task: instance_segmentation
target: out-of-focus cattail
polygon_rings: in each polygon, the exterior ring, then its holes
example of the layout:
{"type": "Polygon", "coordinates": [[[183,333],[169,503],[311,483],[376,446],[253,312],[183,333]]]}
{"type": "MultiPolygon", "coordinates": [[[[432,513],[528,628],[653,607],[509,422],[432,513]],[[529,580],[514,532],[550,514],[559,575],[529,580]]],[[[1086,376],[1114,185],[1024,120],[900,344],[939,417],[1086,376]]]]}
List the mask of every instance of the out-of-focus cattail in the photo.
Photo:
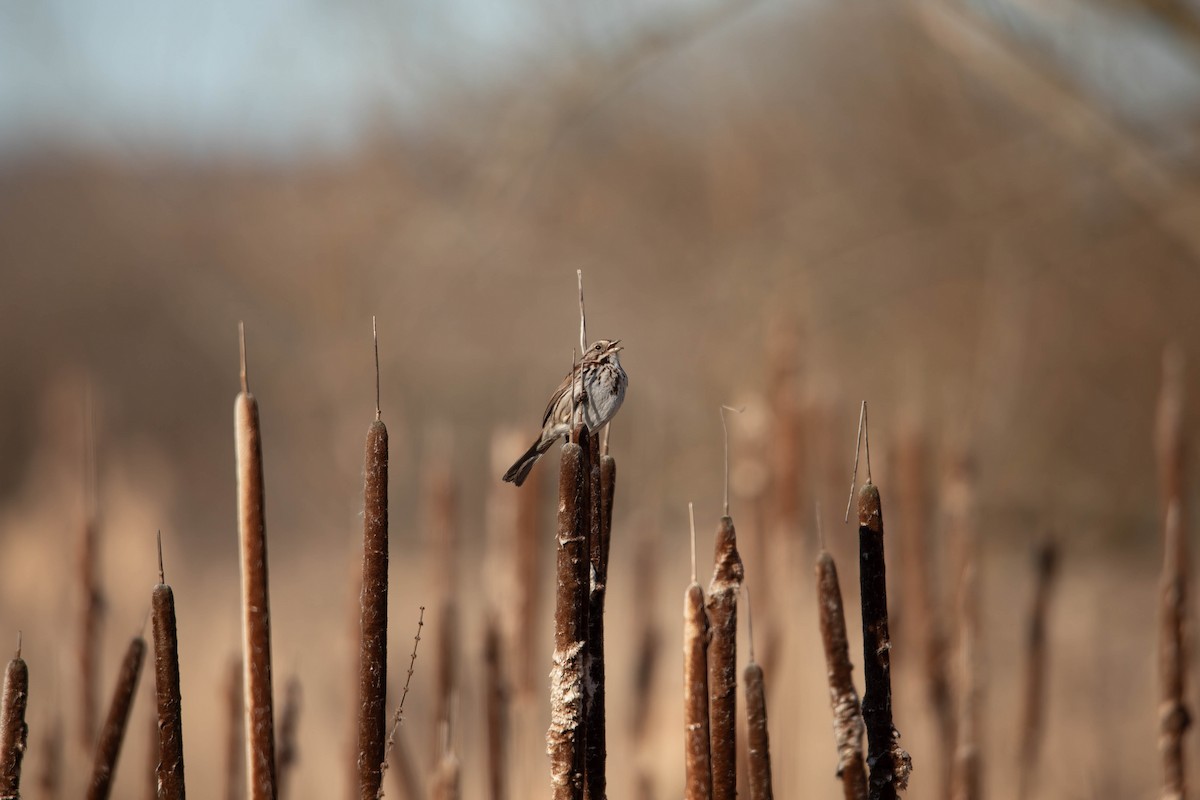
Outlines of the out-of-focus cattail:
{"type": "MultiPolygon", "coordinates": [[[[650,722],[658,711],[657,700],[654,690],[655,680],[662,648],[662,633],[656,615],[659,573],[661,565],[658,559],[655,537],[647,530],[650,526],[643,521],[636,526],[641,532],[637,544],[637,554],[634,565],[634,585],[637,589],[641,613],[636,615],[637,634],[631,679],[632,687],[632,698],[629,721],[629,732],[634,750],[639,755],[635,760],[635,800],[653,800],[653,765],[652,751],[649,746],[650,722]]],[[[701,700],[707,720],[707,688],[701,700]]],[[[708,678],[705,673],[704,679],[706,688],[708,678]]]]}
{"type": "Polygon", "coordinates": [[[42,743],[43,757],[38,779],[39,792],[42,800],[59,800],[61,795],[63,748],[63,727],[61,718],[57,713],[43,730],[42,743]]]}
{"type": "Polygon", "coordinates": [[[947,485],[944,490],[948,532],[958,554],[960,582],[958,594],[959,690],[956,730],[957,738],[954,756],[950,795],[953,800],[975,800],[981,796],[983,763],[981,757],[983,666],[980,652],[979,627],[980,604],[978,540],[974,516],[973,479],[969,460],[961,455],[952,468],[947,485]]]}
{"type": "Polygon", "coordinates": [[[388,431],[381,419],[379,404],[378,338],[375,333],[376,386],[376,414],[368,429],[365,448],[362,578],[360,601],[360,648],[358,694],[358,743],[359,797],[363,800],[374,800],[381,787],[386,725],[388,554],[388,431]]]}
{"type": "Polygon", "coordinates": [[[899,498],[899,550],[901,586],[906,604],[903,630],[893,634],[893,640],[917,650],[921,658],[928,700],[937,725],[943,794],[948,792],[956,738],[954,706],[949,670],[949,645],[942,611],[936,599],[936,570],[931,568],[934,561],[929,541],[930,518],[927,491],[928,449],[923,435],[915,429],[903,433],[896,446],[896,480],[899,498]]]}
{"type": "Polygon", "coordinates": [[[234,655],[229,660],[223,689],[224,693],[225,729],[223,781],[223,791],[222,795],[225,800],[240,800],[244,785],[241,775],[242,751],[243,753],[242,730],[243,698],[242,693],[242,664],[239,656],[234,655]]]}
{"type": "Polygon", "coordinates": [[[106,721],[100,735],[87,794],[88,800],[104,800],[110,796],[113,777],[123,742],[130,712],[140,676],[147,644],[140,634],[131,640],[121,667],[106,721]]]}
{"type": "Polygon", "coordinates": [[[0,703],[0,798],[19,798],[22,761],[27,747],[28,728],[25,719],[29,688],[29,674],[27,665],[21,656],[21,641],[19,633],[16,655],[7,665],[4,678],[2,699],[0,703]]]}
{"type": "Polygon", "coordinates": [[[859,440],[865,443],[867,479],[858,494],[859,561],[864,660],[865,691],[862,702],[862,714],[868,740],[868,763],[870,767],[868,793],[870,800],[894,800],[898,791],[906,788],[911,766],[911,758],[899,745],[892,712],[890,655],[891,645],[888,626],[887,592],[883,518],[879,491],[871,480],[867,409],[865,401],[860,412],[859,440]]]}
{"type": "Polygon", "coordinates": [[[708,671],[707,653],[710,639],[710,630],[703,591],[697,580],[695,546],[695,530],[693,506],[689,502],[689,514],[691,521],[692,576],[684,598],[684,725],[685,747],[685,800],[711,800],[713,792],[712,782],[708,671]]]}
{"type": "Polygon", "coordinates": [[[448,724],[451,699],[456,690],[458,677],[458,568],[457,489],[451,464],[451,438],[448,432],[439,432],[431,446],[433,451],[427,459],[426,506],[431,540],[430,549],[435,559],[433,572],[436,582],[438,616],[434,625],[435,647],[435,695],[433,752],[438,752],[442,722],[448,724]]]}
{"type": "Polygon", "coordinates": [[[287,797],[287,790],[291,783],[290,779],[294,771],[299,756],[298,745],[298,728],[300,715],[302,708],[302,695],[301,686],[297,677],[293,675],[286,684],[284,703],[280,719],[279,749],[277,756],[277,781],[278,797],[283,798],[287,797]]]}
{"type": "Polygon", "coordinates": [[[497,623],[493,615],[489,614],[485,622],[483,657],[484,698],[485,702],[487,758],[487,797],[491,800],[504,800],[507,796],[507,783],[508,691],[503,674],[501,652],[501,639],[497,623]]]}
{"type": "Polygon", "coordinates": [[[1163,385],[1158,414],[1157,446],[1165,514],[1164,523],[1164,555],[1160,589],[1159,673],[1160,695],[1160,727],[1159,746],[1163,767],[1163,784],[1160,796],[1165,800],[1176,800],[1186,796],[1184,737],[1191,719],[1186,700],[1186,677],[1189,666],[1186,640],[1189,564],[1183,495],[1186,455],[1183,415],[1183,360],[1180,351],[1169,348],[1164,359],[1163,385]]]}
{"type": "Polygon", "coordinates": [[[835,563],[829,553],[824,551],[823,543],[816,562],[817,596],[820,628],[826,661],[836,749],[837,753],[837,774],[843,785],[844,800],[867,800],[868,792],[862,742],[864,730],[858,694],[853,683],[851,662],[841,592],[835,563]]]}
{"type": "Polygon", "coordinates": [[[773,800],[773,789],[763,669],[755,662],[752,613],[748,588],[746,592],[749,659],[743,674],[747,707],[748,751],[748,785],[751,800],[773,800]]]}
{"type": "Polygon", "coordinates": [[[551,764],[551,782],[554,800],[582,800],[584,788],[584,656],[587,620],[590,563],[588,549],[590,471],[590,437],[585,426],[579,425],[572,432],[570,441],[562,447],[559,494],[555,636],[550,699],[551,721],[547,736],[547,749],[551,764]]]}
{"type": "Polygon", "coordinates": [[[439,754],[430,782],[431,786],[430,796],[432,800],[461,800],[461,764],[454,751],[450,733],[450,725],[448,721],[442,723],[441,743],[438,748],[439,754]]]}
{"type": "Polygon", "coordinates": [[[159,800],[184,800],[185,794],[180,681],[176,616],[172,589],[165,581],[162,563],[161,534],[159,540],[159,583],[153,588],[151,613],[155,660],[155,681],[158,716],[159,759],[156,772],[159,800]]]}
{"type": "Polygon", "coordinates": [[[737,675],[736,648],[737,620],[737,599],[744,576],[743,566],[737,550],[736,534],[732,518],[726,514],[720,520],[716,537],[713,578],[710,583],[706,607],[711,628],[711,638],[708,653],[708,682],[710,711],[712,787],[714,800],[735,800],[737,771],[736,764],[736,697],[737,675]]]}
{"type": "Polygon", "coordinates": [[[98,512],[95,440],[91,394],[89,389],[85,402],[84,417],[84,462],[83,469],[84,499],[84,515],[79,555],[79,578],[81,609],[78,652],[80,684],[79,743],[84,754],[92,755],[98,723],[99,707],[99,673],[101,637],[105,600],[99,577],[101,535],[98,512]]]}
{"type": "Polygon", "coordinates": [[[241,351],[241,391],[235,399],[235,430],[238,528],[241,557],[244,719],[248,800],[274,800],[276,796],[275,765],[275,750],[267,540],[265,524],[264,486],[261,433],[257,400],[248,388],[244,328],[239,324],[241,351]]]}
{"type": "Polygon", "coordinates": [[[1024,686],[1020,726],[1017,792],[1018,800],[1024,800],[1031,796],[1035,784],[1045,715],[1045,676],[1047,668],[1047,622],[1053,586],[1058,572],[1058,545],[1053,539],[1046,539],[1037,546],[1034,559],[1035,577],[1034,597],[1028,620],[1024,673],[1024,686]]]}

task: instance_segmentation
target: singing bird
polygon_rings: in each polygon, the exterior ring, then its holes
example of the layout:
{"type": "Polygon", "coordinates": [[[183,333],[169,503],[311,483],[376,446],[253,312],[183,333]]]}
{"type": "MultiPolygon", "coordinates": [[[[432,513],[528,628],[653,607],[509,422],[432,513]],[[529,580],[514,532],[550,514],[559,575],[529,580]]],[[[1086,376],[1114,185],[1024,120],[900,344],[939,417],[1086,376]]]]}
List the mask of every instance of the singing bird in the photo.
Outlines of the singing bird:
{"type": "Polygon", "coordinates": [[[582,421],[590,431],[597,431],[611,420],[623,403],[628,383],[627,375],[620,363],[618,353],[624,349],[618,340],[613,341],[601,339],[588,348],[579,364],[565,377],[550,399],[543,416],[541,433],[525,454],[521,456],[503,476],[503,480],[521,486],[536,462],[559,438],[570,434],[572,405],[575,409],[576,421],[582,421]]]}

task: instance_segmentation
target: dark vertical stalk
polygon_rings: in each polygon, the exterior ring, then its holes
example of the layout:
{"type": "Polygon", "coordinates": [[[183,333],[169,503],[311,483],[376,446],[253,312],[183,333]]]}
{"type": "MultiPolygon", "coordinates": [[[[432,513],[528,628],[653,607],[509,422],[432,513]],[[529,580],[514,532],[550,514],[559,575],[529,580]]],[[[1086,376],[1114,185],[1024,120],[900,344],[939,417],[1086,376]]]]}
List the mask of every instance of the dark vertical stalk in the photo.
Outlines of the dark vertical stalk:
{"type": "Polygon", "coordinates": [[[888,628],[886,569],[884,554],[884,530],[879,491],[869,478],[858,494],[858,510],[860,563],[860,586],[863,626],[865,691],[862,703],[862,714],[868,738],[869,800],[895,800],[898,791],[906,787],[911,765],[908,755],[899,746],[892,716],[890,657],[891,646],[888,628]]]}
{"type": "Polygon", "coordinates": [[[91,800],[104,800],[110,796],[112,781],[127,727],[128,720],[140,676],[146,648],[145,640],[139,635],[131,640],[121,667],[106,721],[100,735],[87,796],[91,800]]]}
{"type": "Polygon", "coordinates": [[[240,657],[234,655],[229,662],[224,686],[225,732],[223,782],[223,800],[241,800],[243,784],[240,772],[243,744],[241,735],[242,731],[243,700],[242,693],[242,666],[240,657]]]}
{"type": "Polygon", "coordinates": [[[604,633],[604,613],[611,532],[611,516],[616,473],[615,461],[608,453],[600,454],[600,436],[593,434],[590,441],[589,534],[589,553],[591,576],[588,606],[588,629],[585,662],[589,676],[585,683],[586,744],[585,765],[585,796],[590,800],[603,800],[606,796],[606,723],[604,633]]]}
{"type": "Polygon", "coordinates": [[[487,763],[487,797],[491,800],[506,800],[507,795],[508,723],[508,692],[503,675],[501,653],[501,638],[495,618],[490,613],[485,623],[484,646],[483,650],[484,664],[483,672],[486,725],[487,763]]]}
{"type": "Polygon", "coordinates": [[[713,800],[735,800],[737,775],[736,760],[736,697],[737,675],[736,648],[737,620],[737,599],[744,576],[744,569],[737,548],[735,528],[731,516],[722,516],[716,536],[714,573],[708,590],[707,610],[712,632],[708,655],[708,683],[710,712],[713,800]]]}
{"type": "Polygon", "coordinates": [[[277,756],[277,783],[279,798],[287,798],[287,790],[291,784],[290,778],[294,772],[299,755],[298,746],[298,728],[300,715],[302,708],[302,692],[298,677],[292,676],[286,684],[284,703],[280,719],[279,749],[277,756]]]}
{"type": "Polygon", "coordinates": [[[27,745],[28,729],[25,718],[29,690],[28,685],[29,676],[27,664],[21,657],[20,638],[16,654],[6,667],[0,711],[0,798],[19,798],[21,767],[27,745]]]}
{"type": "Polygon", "coordinates": [[[84,753],[93,752],[98,724],[99,690],[99,672],[101,633],[105,601],[99,578],[100,532],[98,513],[95,442],[90,388],[85,401],[84,426],[84,515],[79,557],[79,581],[82,605],[81,609],[79,649],[80,689],[79,742],[84,753]]]}
{"type": "Polygon", "coordinates": [[[590,560],[588,549],[590,469],[590,439],[586,427],[579,425],[572,431],[571,440],[562,448],[559,493],[555,643],[551,676],[551,722],[547,735],[547,748],[551,764],[551,782],[554,800],[582,800],[584,787],[584,655],[587,619],[590,560]]]}
{"type": "Polygon", "coordinates": [[[161,536],[159,542],[159,582],[152,591],[152,627],[155,657],[155,684],[157,697],[159,758],[156,770],[159,800],[184,800],[185,796],[180,680],[176,616],[172,588],[165,583],[162,567],[161,536]]]}
{"type": "MultiPolygon", "coordinates": [[[[435,695],[433,753],[439,752],[441,737],[439,732],[443,724],[449,725],[450,706],[457,685],[458,637],[458,574],[457,570],[458,538],[456,506],[457,490],[449,455],[444,454],[432,460],[426,489],[432,549],[436,560],[435,569],[439,618],[434,628],[435,644],[435,695]]],[[[443,450],[449,450],[449,436],[446,440],[435,445],[443,450]]]]}
{"type": "Polygon", "coordinates": [[[1183,492],[1186,458],[1183,418],[1183,358],[1177,350],[1169,349],[1164,359],[1163,383],[1157,422],[1157,445],[1164,506],[1164,553],[1160,587],[1159,642],[1160,727],[1159,746],[1163,767],[1162,799],[1171,800],[1186,797],[1184,737],[1191,722],[1191,715],[1186,702],[1188,661],[1186,638],[1190,554],[1187,543],[1183,492]]]}
{"type": "Polygon", "coordinates": [[[1058,546],[1051,538],[1039,543],[1035,555],[1035,586],[1034,599],[1028,620],[1024,674],[1024,686],[1021,719],[1017,791],[1018,800],[1024,800],[1031,795],[1035,784],[1045,716],[1045,676],[1047,668],[1047,624],[1052,590],[1058,570],[1058,546]]]}
{"type": "Polygon", "coordinates": [[[235,399],[235,428],[238,528],[241,556],[244,714],[248,800],[276,800],[275,766],[275,751],[268,564],[261,433],[257,400],[249,391],[246,365],[244,331],[239,324],[241,336],[241,391],[235,399]]]}
{"type": "Polygon", "coordinates": [[[816,568],[819,621],[826,661],[835,740],[838,757],[837,774],[842,783],[844,800],[868,800],[867,777],[864,763],[862,741],[864,730],[858,694],[854,686],[841,592],[835,563],[829,553],[822,549],[817,557],[816,568]]]}
{"type": "Polygon", "coordinates": [[[370,424],[366,438],[364,465],[364,512],[360,632],[358,742],[359,797],[363,800],[373,800],[379,792],[382,781],[386,727],[388,553],[388,432],[377,407],[375,420],[370,424]]]}

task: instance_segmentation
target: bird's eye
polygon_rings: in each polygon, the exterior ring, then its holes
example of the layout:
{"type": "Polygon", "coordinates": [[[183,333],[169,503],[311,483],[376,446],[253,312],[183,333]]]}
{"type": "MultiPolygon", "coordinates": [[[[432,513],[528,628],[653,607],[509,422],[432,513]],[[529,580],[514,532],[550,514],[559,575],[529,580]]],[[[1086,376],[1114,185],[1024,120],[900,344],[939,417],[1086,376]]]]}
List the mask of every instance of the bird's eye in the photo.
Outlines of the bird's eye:
{"type": "Polygon", "coordinates": [[[593,349],[597,351],[598,352],[602,350],[603,349],[602,344],[598,342],[598,343],[595,344],[593,349]]]}

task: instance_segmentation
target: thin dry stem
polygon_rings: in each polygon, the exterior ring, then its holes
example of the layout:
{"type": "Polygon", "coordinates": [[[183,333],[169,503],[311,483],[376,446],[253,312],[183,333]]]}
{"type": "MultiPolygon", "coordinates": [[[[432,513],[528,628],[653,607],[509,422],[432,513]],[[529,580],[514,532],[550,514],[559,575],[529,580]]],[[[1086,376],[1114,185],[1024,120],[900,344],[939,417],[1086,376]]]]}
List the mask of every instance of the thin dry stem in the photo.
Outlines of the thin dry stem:
{"type": "MultiPolygon", "coordinates": [[[[404,704],[410,689],[411,681],[414,671],[417,650],[421,637],[425,607],[421,606],[419,610],[419,616],[418,623],[405,680],[398,705],[394,714],[391,729],[386,743],[383,760],[380,767],[381,775],[387,772],[388,765],[388,759],[396,743],[397,733],[403,720],[404,704]]],[[[382,798],[383,792],[381,787],[376,799],[382,798]]]]}

